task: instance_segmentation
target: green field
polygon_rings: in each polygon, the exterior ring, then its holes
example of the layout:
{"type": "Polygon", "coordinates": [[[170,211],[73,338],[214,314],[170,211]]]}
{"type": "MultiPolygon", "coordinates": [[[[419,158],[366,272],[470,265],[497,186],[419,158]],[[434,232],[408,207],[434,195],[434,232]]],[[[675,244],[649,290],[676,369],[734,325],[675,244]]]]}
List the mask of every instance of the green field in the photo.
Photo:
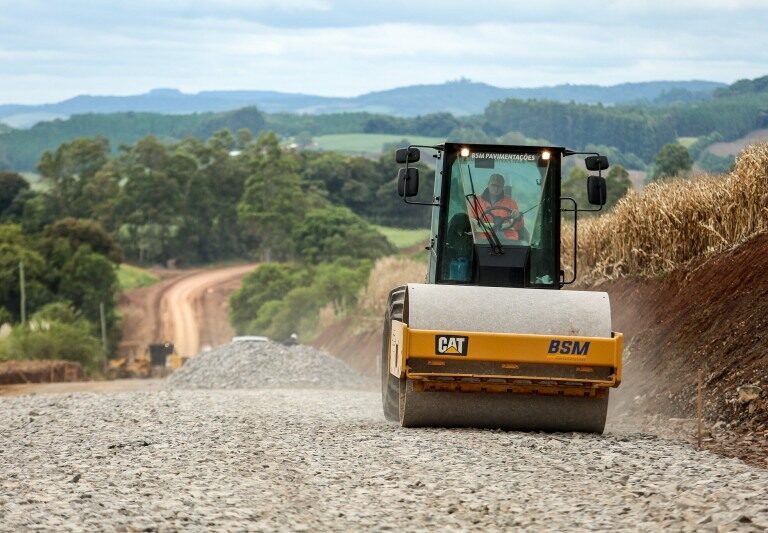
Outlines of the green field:
{"type": "Polygon", "coordinates": [[[397,143],[406,138],[410,143],[432,145],[442,143],[446,139],[434,137],[387,134],[376,134],[352,133],[350,134],[340,134],[324,135],[316,137],[312,140],[318,149],[326,151],[335,151],[356,154],[377,154],[381,153],[385,144],[397,143]]]}
{"type": "Polygon", "coordinates": [[[40,192],[43,192],[48,190],[50,186],[49,182],[45,179],[39,174],[32,172],[21,172],[21,174],[24,178],[30,185],[32,190],[40,192]]]}
{"type": "Polygon", "coordinates": [[[677,142],[686,148],[690,148],[698,139],[698,137],[677,137],[677,142]]]}
{"type": "Polygon", "coordinates": [[[150,285],[161,279],[150,271],[124,263],[118,267],[117,275],[121,293],[133,289],[150,285]]]}
{"type": "Polygon", "coordinates": [[[426,229],[406,229],[376,225],[375,228],[384,235],[394,246],[400,250],[411,248],[418,245],[426,245],[429,239],[430,230],[426,229]]]}

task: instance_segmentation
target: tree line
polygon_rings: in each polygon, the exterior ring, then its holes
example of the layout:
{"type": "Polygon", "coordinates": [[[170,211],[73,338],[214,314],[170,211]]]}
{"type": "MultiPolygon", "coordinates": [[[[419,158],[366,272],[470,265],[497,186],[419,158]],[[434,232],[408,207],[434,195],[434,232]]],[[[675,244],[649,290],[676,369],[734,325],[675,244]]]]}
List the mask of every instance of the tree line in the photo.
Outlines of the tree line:
{"type": "MultiPolygon", "coordinates": [[[[37,233],[56,221],[68,217],[95,221],[113,237],[127,260],[142,263],[162,263],[172,259],[189,264],[245,257],[257,250],[276,258],[291,258],[296,252],[289,233],[312,210],[342,205],[371,222],[415,228],[426,224],[428,213],[407,209],[395,192],[396,165],[391,152],[375,160],[333,153],[291,150],[282,145],[275,133],[263,133],[255,140],[249,130],[242,129],[234,134],[223,129],[204,141],[190,137],[170,145],[150,135],[131,145],[123,145],[114,156],[106,139],[99,137],[76,139],[44,153],[37,164],[45,190],[32,190],[18,174],[4,186],[0,198],[0,218],[21,224],[27,234],[37,233]]],[[[424,195],[431,193],[433,172],[423,169],[424,195]]]]}
{"type": "Polygon", "coordinates": [[[457,141],[496,142],[511,134],[581,150],[591,145],[604,146],[620,154],[625,163],[637,168],[651,164],[656,153],[665,145],[682,136],[704,137],[718,135],[725,139],[734,139],[756,128],[768,127],[768,93],[764,79],[744,80],[715,92],[715,97],[706,99],[677,99],[673,105],[656,105],[649,103],[609,106],[511,98],[492,102],[481,115],[455,116],[449,113],[435,113],[413,117],[402,117],[358,112],[315,115],[283,113],[266,114],[253,107],[222,113],[202,113],[187,115],[164,115],[152,113],[123,113],[75,115],[69,119],[40,123],[28,130],[0,131],[0,169],[31,170],[43,152],[78,137],[101,135],[108,139],[114,152],[122,145],[130,145],[150,134],[165,142],[175,142],[189,136],[204,140],[223,127],[235,132],[245,127],[255,134],[271,130],[284,137],[308,137],[338,133],[379,133],[432,136],[457,141]]]}

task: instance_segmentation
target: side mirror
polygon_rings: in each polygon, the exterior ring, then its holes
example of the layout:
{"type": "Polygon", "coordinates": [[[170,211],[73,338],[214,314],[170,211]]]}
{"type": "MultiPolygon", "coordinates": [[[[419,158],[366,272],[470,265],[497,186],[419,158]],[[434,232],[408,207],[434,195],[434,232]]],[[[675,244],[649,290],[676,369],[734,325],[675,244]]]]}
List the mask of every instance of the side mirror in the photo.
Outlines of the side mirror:
{"type": "Polygon", "coordinates": [[[585,163],[587,170],[592,171],[600,171],[605,170],[609,168],[609,162],[607,156],[589,156],[585,158],[585,163]]]}
{"type": "Polygon", "coordinates": [[[395,156],[396,161],[398,164],[415,163],[420,160],[420,152],[418,148],[410,147],[412,148],[405,148],[397,150],[395,156]]]}
{"type": "Polygon", "coordinates": [[[419,171],[415,168],[412,167],[408,168],[400,168],[398,172],[398,195],[402,197],[412,197],[417,195],[419,184],[419,171]]]}
{"type": "Polygon", "coordinates": [[[606,204],[607,193],[606,180],[601,177],[592,175],[588,177],[587,183],[588,195],[588,202],[593,205],[598,205],[602,206],[606,204]]]}

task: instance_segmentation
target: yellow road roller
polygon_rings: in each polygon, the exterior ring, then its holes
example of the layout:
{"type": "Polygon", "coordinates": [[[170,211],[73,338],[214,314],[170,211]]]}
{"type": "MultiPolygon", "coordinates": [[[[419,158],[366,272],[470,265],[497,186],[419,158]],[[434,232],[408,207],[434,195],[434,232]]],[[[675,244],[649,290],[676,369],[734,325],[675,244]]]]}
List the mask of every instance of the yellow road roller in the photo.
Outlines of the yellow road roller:
{"type": "Polygon", "coordinates": [[[606,184],[602,174],[609,164],[605,156],[557,147],[447,143],[435,146],[412,145],[397,151],[399,195],[409,204],[432,208],[427,282],[397,287],[390,292],[384,323],[381,360],[382,403],[385,417],[407,427],[469,427],[532,431],[603,433],[610,389],[621,384],[622,334],[612,331],[609,297],[604,292],[560,290],[575,281],[577,268],[574,249],[572,275],[567,279],[561,265],[561,212],[572,212],[572,230],[576,231],[579,212],[601,210],[606,198],[606,184]],[[585,183],[590,208],[561,195],[561,168],[566,158],[580,155],[591,174],[585,183]],[[430,201],[418,201],[420,148],[432,150],[436,161],[434,192],[430,201]]]}

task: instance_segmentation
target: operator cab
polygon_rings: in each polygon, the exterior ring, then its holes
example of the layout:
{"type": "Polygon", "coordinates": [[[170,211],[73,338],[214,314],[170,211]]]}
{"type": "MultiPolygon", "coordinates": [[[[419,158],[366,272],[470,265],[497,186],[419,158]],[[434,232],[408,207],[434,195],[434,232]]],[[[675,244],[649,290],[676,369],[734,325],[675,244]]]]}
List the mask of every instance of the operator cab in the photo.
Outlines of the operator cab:
{"type": "MultiPolygon", "coordinates": [[[[431,147],[438,151],[438,173],[435,180],[434,199],[433,206],[429,263],[429,283],[478,285],[504,287],[559,288],[566,283],[560,265],[560,212],[578,210],[573,199],[574,209],[564,209],[561,205],[560,189],[562,157],[576,153],[561,147],[542,147],[452,143],[431,147]]],[[[398,151],[397,161],[406,165],[399,173],[398,192],[407,199],[416,195],[418,187],[418,169],[409,165],[419,160],[419,150],[412,146],[398,151]]],[[[602,206],[605,202],[605,182],[601,175],[590,177],[588,185],[590,202],[602,206]]],[[[600,172],[608,167],[607,159],[597,154],[587,160],[587,169],[600,172]]]]}

